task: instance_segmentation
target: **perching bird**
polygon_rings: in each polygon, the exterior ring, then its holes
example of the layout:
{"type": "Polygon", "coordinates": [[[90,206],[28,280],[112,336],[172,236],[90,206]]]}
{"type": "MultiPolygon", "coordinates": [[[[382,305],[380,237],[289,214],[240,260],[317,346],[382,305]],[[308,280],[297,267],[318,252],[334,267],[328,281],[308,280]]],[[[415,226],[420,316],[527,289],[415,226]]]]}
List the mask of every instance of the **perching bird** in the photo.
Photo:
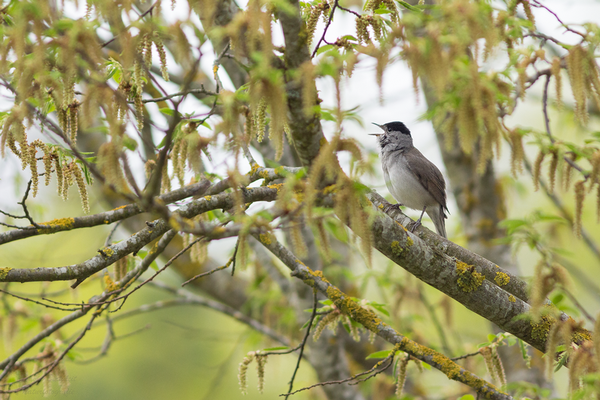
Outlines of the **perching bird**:
{"type": "Polygon", "coordinates": [[[409,129],[401,122],[391,122],[383,125],[373,124],[383,129],[384,134],[372,134],[378,137],[381,153],[381,160],[384,177],[388,190],[398,202],[398,206],[403,205],[410,208],[423,211],[414,228],[418,227],[425,211],[432,220],[439,235],[446,237],[445,223],[447,207],[446,201],[445,182],[440,170],[417,149],[413,146],[413,142],[409,129]]]}

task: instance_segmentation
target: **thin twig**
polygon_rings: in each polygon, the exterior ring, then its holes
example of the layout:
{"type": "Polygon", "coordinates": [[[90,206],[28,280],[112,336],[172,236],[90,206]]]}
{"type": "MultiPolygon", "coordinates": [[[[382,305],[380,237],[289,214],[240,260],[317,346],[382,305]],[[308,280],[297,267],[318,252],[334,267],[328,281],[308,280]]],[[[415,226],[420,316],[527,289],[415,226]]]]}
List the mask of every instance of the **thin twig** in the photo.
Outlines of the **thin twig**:
{"type": "Polygon", "coordinates": [[[303,356],[304,349],[310,333],[312,325],[316,316],[316,311],[318,302],[317,299],[317,290],[313,288],[313,308],[309,323],[303,340],[300,346],[300,353],[298,357],[297,363],[290,381],[289,386],[288,393],[284,395],[286,400],[292,393],[293,388],[293,384],[303,356]]]}
{"type": "Polygon", "coordinates": [[[21,205],[24,211],[25,217],[29,220],[30,224],[37,228],[41,227],[31,218],[28,209],[26,205],[26,201],[31,188],[32,180],[30,179],[27,185],[27,187],[21,202],[16,203],[21,205]]]}
{"type": "Polygon", "coordinates": [[[420,297],[421,301],[427,310],[436,329],[440,338],[441,344],[444,351],[447,355],[453,355],[447,340],[447,336],[443,329],[442,325],[439,320],[437,316],[434,308],[428,300],[424,292],[423,284],[419,284],[417,289],[420,297]]]}
{"type": "Polygon", "coordinates": [[[552,144],[554,144],[555,140],[551,132],[550,123],[548,112],[548,91],[551,75],[546,75],[546,79],[544,87],[542,99],[544,119],[547,134],[552,144]]]}
{"type": "Polygon", "coordinates": [[[396,352],[394,348],[386,358],[382,360],[377,363],[370,369],[357,374],[343,380],[322,382],[308,386],[287,394],[287,395],[291,395],[307,390],[317,387],[330,385],[337,384],[341,384],[354,381],[356,381],[350,384],[357,384],[365,381],[385,371],[392,365],[394,356],[396,352]],[[388,361],[389,362],[385,367],[378,371],[375,370],[388,361]],[[365,378],[360,380],[356,379],[361,376],[367,375],[373,373],[365,378]],[[374,373],[372,372],[377,371],[374,373]]]}
{"type": "MultiPolygon", "coordinates": [[[[354,15],[357,17],[361,17],[362,16],[358,13],[352,10],[343,7],[338,4],[337,5],[337,7],[344,11],[345,11],[354,15]]],[[[337,3],[337,1],[335,2],[337,3]]]]}
{"type": "Polygon", "coordinates": [[[481,354],[478,350],[477,352],[470,353],[460,356],[452,358],[449,358],[453,361],[455,361],[478,355],[482,355],[481,354]]]}
{"type": "Polygon", "coordinates": [[[318,50],[320,45],[324,40],[329,27],[332,21],[335,10],[339,7],[339,0],[335,0],[335,2],[331,11],[326,25],[323,33],[320,39],[315,47],[311,56],[311,58],[314,58],[318,50]]]}
{"type": "Polygon", "coordinates": [[[583,306],[571,292],[564,287],[564,285],[562,285],[561,289],[573,303],[582,313],[590,322],[595,323],[595,318],[590,314],[589,314],[583,306]]]}
{"type": "MultiPolygon", "coordinates": [[[[555,144],[556,141],[554,137],[551,132],[550,125],[550,121],[548,113],[548,93],[549,83],[551,78],[551,74],[547,74],[542,99],[542,104],[545,124],[546,132],[552,144],[555,144]]],[[[567,156],[563,156],[564,161],[568,163],[571,167],[582,173],[582,174],[586,180],[590,174],[586,172],[573,160],[567,156]]]]}
{"type": "MultiPolygon", "coordinates": [[[[154,8],[160,0],[156,0],[148,10],[141,14],[136,22],[140,20],[150,13],[151,13],[154,8]]],[[[111,39],[101,45],[101,48],[104,48],[117,39],[118,35],[118,34],[111,39]]],[[[130,29],[134,24],[130,24],[130,25],[126,27],[123,31],[124,32],[130,29]]]]}
{"type": "Polygon", "coordinates": [[[0,289],[0,293],[1,292],[11,296],[19,299],[22,300],[30,302],[43,306],[47,308],[54,309],[62,311],[76,311],[80,309],[80,307],[74,308],[67,308],[55,306],[50,305],[30,298],[23,296],[18,295],[2,289],[0,289]]]}
{"type": "Polygon", "coordinates": [[[228,268],[231,263],[231,258],[230,261],[224,265],[213,269],[209,271],[199,274],[189,279],[181,284],[182,287],[197,279],[202,277],[211,275],[216,272],[224,269],[228,268]]]}
{"type": "MultiPolygon", "coordinates": [[[[164,96],[156,98],[146,99],[142,99],[142,103],[160,102],[179,96],[184,96],[190,94],[203,94],[215,96],[219,94],[214,92],[207,90],[203,87],[196,89],[190,89],[186,91],[183,91],[164,96]]],[[[134,103],[131,100],[130,103],[134,103]]]]}
{"type": "Polygon", "coordinates": [[[553,15],[557,20],[567,31],[571,32],[580,36],[584,39],[588,39],[586,35],[571,28],[561,20],[557,14],[546,6],[542,4],[537,0],[533,0],[533,3],[530,3],[532,6],[545,9],[547,11],[553,15]]]}
{"type": "Polygon", "coordinates": [[[114,225],[106,239],[104,245],[104,247],[108,247],[111,243],[112,242],[112,238],[114,234],[123,221],[121,220],[114,225]]]}
{"type": "MultiPolygon", "coordinates": [[[[145,285],[150,282],[167,268],[178,258],[190,249],[197,241],[193,242],[184,248],[172,257],[167,262],[164,266],[143,282],[124,295],[103,301],[97,302],[91,302],[87,305],[95,306],[107,304],[112,303],[119,300],[125,299],[125,300],[135,292],[145,285]]],[[[120,293],[128,287],[124,287],[108,293],[106,294],[113,295],[120,293]]],[[[49,299],[44,299],[50,301],[64,305],[75,305],[78,303],[60,303],[49,299]]]]}

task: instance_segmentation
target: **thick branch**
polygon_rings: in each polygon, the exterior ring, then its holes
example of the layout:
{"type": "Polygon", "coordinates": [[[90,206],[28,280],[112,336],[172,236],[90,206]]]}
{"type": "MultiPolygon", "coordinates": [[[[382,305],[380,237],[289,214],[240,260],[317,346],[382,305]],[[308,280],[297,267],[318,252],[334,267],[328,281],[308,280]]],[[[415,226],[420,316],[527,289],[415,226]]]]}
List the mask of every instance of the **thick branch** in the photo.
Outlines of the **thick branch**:
{"type": "MultiPolygon", "coordinates": [[[[497,283],[487,280],[475,267],[431,247],[417,236],[409,232],[392,219],[381,214],[374,219],[371,228],[371,234],[374,247],[387,257],[423,281],[448,295],[479,315],[494,323],[502,329],[515,335],[542,352],[546,351],[546,341],[550,328],[556,320],[552,315],[544,315],[538,323],[525,319],[515,319],[519,315],[528,313],[530,309],[529,304],[504,290],[497,283]]],[[[574,342],[578,344],[591,339],[591,332],[580,328],[575,331],[572,338],[574,342]]],[[[571,318],[564,314],[559,314],[561,320],[571,318]]]]}

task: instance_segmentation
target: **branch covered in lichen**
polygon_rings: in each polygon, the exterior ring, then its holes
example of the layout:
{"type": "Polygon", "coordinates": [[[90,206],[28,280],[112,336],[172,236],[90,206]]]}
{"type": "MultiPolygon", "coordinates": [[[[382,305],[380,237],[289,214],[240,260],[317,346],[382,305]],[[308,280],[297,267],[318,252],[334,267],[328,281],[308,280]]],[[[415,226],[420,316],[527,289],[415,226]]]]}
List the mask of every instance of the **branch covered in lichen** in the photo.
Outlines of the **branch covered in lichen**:
{"type": "Polygon", "coordinates": [[[493,399],[511,399],[512,397],[501,391],[493,385],[466,370],[442,354],[436,351],[421,345],[405,337],[385,323],[373,312],[361,306],[349,296],[342,292],[325,278],[321,271],[313,271],[305,265],[290,251],[278,242],[272,234],[253,236],[259,241],[277,257],[292,271],[292,276],[302,280],[306,284],[316,289],[333,301],[337,308],[370,331],[392,344],[397,345],[399,349],[443,372],[448,378],[465,384],[471,387],[486,398],[493,399]]]}

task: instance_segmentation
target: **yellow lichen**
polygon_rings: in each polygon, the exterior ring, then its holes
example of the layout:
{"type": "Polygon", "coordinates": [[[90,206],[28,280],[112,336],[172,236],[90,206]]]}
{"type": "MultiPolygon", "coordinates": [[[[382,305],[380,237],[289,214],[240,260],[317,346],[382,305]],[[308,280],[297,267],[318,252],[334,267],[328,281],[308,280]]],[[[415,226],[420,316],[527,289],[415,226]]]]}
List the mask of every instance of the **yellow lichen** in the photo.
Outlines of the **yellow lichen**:
{"type": "Polygon", "coordinates": [[[538,323],[531,321],[532,329],[532,337],[539,341],[545,341],[548,336],[549,331],[552,325],[556,322],[555,318],[551,317],[547,315],[543,315],[538,323]]]}
{"type": "Polygon", "coordinates": [[[385,323],[373,312],[362,307],[348,296],[333,286],[329,286],[327,289],[327,297],[334,302],[334,303],[342,312],[361,324],[370,331],[377,332],[380,330],[380,326],[385,326],[385,323]]]}
{"type": "Polygon", "coordinates": [[[509,301],[514,303],[515,301],[516,303],[516,298],[512,295],[509,295],[509,301]]]}
{"type": "Polygon", "coordinates": [[[105,247],[100,250],[99,251],[100,254],[107,258],[113,256],[115,253],[113,249],[109,247],[105,247]]]}
{"type": "Polygon", "coordinates": [[[462,290],[467,293],[477,290],[481,285],[485,279],[483,275],[477,272],[473,266],[457,260],[456,265],[457,272],[458,276],[457,283],[462,290]]]}
{"type": "Polygon", "coordinates": [[[390,246],[392,250],[393,255],[397,257],[401,255],[404,250],[398,241],[393,241],[390,246]]]}
{"type": "Polygon", "coordinates": [[[262,243],[266,245],[270,245],[272,242],[270,235],[267,233],[265,234],[261,234],[260,233],[259,238],[261,242],[262,243]]]}
{"type": "Polygon", "coordinates": [[[119,287],[112,279],[107,273],[104,277],[104,281],[106,286],[105,289],[106,292],[112,292],[118,289],[119,287]]]}
{"type": "Polygon", "coordinates": [[[276,189],[279,194],[281,190],[281,188],[285,185],[282,183],[278,183],[280,184],[274,184],[266,186],[271,189],[276,189]]]}
{"type": "Polygon", "coordinates": [[[414,243],[413,239],[409,236],[407,236],[407,238],[406,243],[407,247],[411,247],[414,243]]]}
{"type": "Polygon", "coordinates": [[[2,279],[6,278],[7,274],[13,269],[9,267],[0,267],[0,279],[2,279]]]}
{"type": "Polygon", "coordinates": [[[222,226],[217,226],[212,229],[212,235],[218,236],[219,235],[223,234],[227,232],[226,228],[222,226]]]}
{"type": "Polygon", "coordinates": [[[510,277],[505,273],[501,272],[497,272],[495,277],[494,280],[498,286],[503,286],[507,285],[510,281],[510,277]]]}
{"type": "Polygon", "coordinates": [[[323,189],[323,194],[325,195],[332,194],[336,192],[338,188],[336,188],[338,187],[334,184],[328,186],[323,189]]]}
{"type": "Polygon", "coordinates": [[[40,229],[38,229],[38,233],[49,233],[73,229],[75,220],[72,218],[61,218],[59,219],[55,219],[39,224],[42,225],[40,229]]]}
{"type": "MultiPolygon", "coordinates": [[[[592,337],[589,331],[585,329],[578,327],[573,331],[571,338],[572,342],[577,344],[579,345],[584,342],[592,340],[592,337]]],[[[569,317],[569,323],[573,326],[577,326],[577,323],[574,321],[572,317],[569,317]]]]}
{"type": "Polygon", "coordinates": [[[125,209],[123,208],[127,207],[127,205],[124,205],[117,207],[112,210],[115,211],[121,209],[125,209]]]}
{"type": "MultiPolygon", "coordinates": [[[[251,167],[251,169],[248,174],[248,175],[252,175],[257,172],[260,167],[258,164],[255,164],[255,165],[251,167]]],[[[261,170],[261,177],[265,178],[267,175],[268,177],[268,172],[263,170],[262,172],[261,170]],[[266,173],[266,176],[265,175],[266,173]]]]}
{"type": "Polygon", "coordinates": [[[203,197],[205,198],[204,199],[207,201],[211,201],[212,197],[213,196],[208,195],[203,197]]]}

